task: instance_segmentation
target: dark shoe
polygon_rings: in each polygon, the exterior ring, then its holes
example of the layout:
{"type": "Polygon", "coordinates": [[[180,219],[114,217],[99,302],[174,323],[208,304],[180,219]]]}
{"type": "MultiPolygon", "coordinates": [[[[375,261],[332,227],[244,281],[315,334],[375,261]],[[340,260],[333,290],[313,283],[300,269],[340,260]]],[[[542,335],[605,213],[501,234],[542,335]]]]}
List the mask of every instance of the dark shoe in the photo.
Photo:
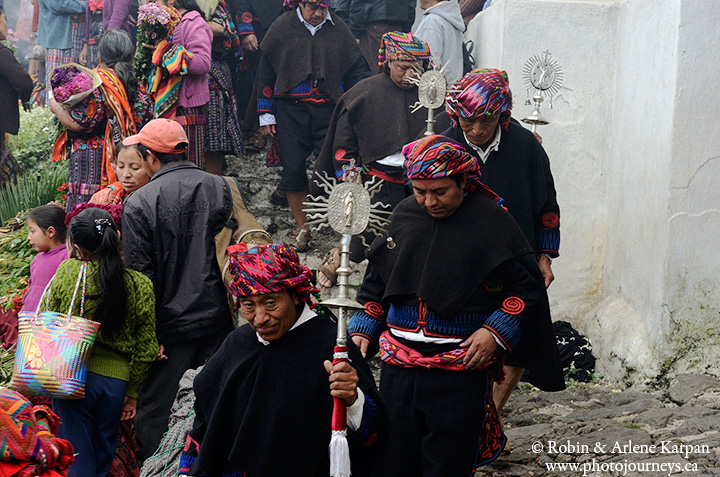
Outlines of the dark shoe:
{"type": "Polygon", "coordinates": [[[272,204],[284,207],[288,207],[289,205],[284,191],[278,190],[277,189],[270,195],[270,201],[272,204]]]}

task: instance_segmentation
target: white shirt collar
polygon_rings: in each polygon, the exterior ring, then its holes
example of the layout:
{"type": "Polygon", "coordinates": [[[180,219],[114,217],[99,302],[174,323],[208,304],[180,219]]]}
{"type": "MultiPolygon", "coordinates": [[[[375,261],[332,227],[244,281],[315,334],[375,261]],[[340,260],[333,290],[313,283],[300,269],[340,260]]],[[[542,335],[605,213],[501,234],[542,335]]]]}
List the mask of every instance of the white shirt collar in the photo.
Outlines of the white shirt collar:
{"type": "Polygon", "coordinates": [[[481,147],[474,144],[470,141],[463,131],[463,135],[465,139],[468,144],[475,152],[479,159],[481,159],[484,164],[487,160],[491,152],[499,150],[499,145],[501,137],[501,127],[502,126],[498,125],[496,134],[494,139],[492,143],[483,151],[481,147]]]}
{"type": "MultiPolygon", "coordinates": [[[[291,332],[291,331],[305,323],[316,316],[317,316],[317,313],[310,309],[307,303],[305,303],[304,308],[301,314],[293,326],[289,329],[287,333],[291,332]]],[[[264,345],[270,344],[270,342],[263,339],[256,333],[258,341],[264,345]]]]}
{"type": "Polygon", "coordinates": [[[298,17],[303,24],[308,30],[313,37],[328,20],[333,24],[334,24],[330,15],[330,11],[328,10],[325,18],[320,24],[316,26],[312,25],[305,21],[302,15],[299,5],[296,10],[298,17]]]}

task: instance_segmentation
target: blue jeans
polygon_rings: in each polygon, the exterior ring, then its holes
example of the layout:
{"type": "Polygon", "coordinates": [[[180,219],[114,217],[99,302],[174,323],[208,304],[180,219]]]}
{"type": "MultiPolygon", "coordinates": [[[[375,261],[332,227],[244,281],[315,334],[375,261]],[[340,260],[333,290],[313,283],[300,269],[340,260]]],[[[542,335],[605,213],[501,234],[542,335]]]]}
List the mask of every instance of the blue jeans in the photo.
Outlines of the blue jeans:
{"type": "Polygon", "coordinates": [[[122,380],[103,376],[89,372],[87,378],[84,398],[79,400],[68,400],[54,399],[52,407],[62,421],[57,436],[68,440],[72,444],[76,455],[75,462],[70,468],[68,477],[106,476],[112,463],[117,445],[122,408],[128,382],[122,380]]]}

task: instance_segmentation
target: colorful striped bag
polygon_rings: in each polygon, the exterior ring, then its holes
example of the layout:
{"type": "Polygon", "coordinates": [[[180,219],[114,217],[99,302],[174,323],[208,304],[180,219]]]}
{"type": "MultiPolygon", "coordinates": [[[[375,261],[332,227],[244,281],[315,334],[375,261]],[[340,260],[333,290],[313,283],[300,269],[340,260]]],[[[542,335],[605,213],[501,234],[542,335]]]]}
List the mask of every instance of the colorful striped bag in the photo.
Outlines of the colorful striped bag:
{"type": "Polygon", "coordinates": [[[21,312],[18,317],[19,327],[19,334],[11,383],[11,388],[27,396],[39,396],[66,399],[80,399],[84,397],[88,365],[91,349],[95,341],[100,324],[83,318],[87,275],[87,263],[83,261],[67,314],[49,311],[49,292],[52,280],[46,286],[36,312],[21,312]],[[72,316],[72,308],[82,281],[82,294],[80,300],[80,316],[72,316]],[[45,301],[45,311],[40,310],[45,301]]]}

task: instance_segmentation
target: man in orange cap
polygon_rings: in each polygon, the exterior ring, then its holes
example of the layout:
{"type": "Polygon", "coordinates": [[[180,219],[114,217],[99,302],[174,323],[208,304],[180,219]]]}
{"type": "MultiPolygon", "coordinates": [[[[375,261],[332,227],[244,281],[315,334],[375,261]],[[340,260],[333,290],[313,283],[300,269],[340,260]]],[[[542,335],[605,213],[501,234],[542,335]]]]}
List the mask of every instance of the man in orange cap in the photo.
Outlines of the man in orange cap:
{"type": "Polygon", "coordinates": [[[214,353],[232,328],[230,312],[227,305],[225,287],[216,261],[214,237],[223,227],[232,210],[232,199],[226,182],[220,177],[205,172],[187,159],[188,140],[182,127],[177,122],[165,119],[154,119],[144,126],[139,133],[124,140],[125,145],[137,144],[147,172],[151,179],[147,185],[131,194],[124,203],[122,220],[125,263],[127,267],[142,272],[153,281],[156,300],[157,336],[161,346],[160,355],[139,391],[136,430],[143,458],[148,458],[155,451],[165,431],[180,379],[186,370],[199,367],[214,353]]]}

